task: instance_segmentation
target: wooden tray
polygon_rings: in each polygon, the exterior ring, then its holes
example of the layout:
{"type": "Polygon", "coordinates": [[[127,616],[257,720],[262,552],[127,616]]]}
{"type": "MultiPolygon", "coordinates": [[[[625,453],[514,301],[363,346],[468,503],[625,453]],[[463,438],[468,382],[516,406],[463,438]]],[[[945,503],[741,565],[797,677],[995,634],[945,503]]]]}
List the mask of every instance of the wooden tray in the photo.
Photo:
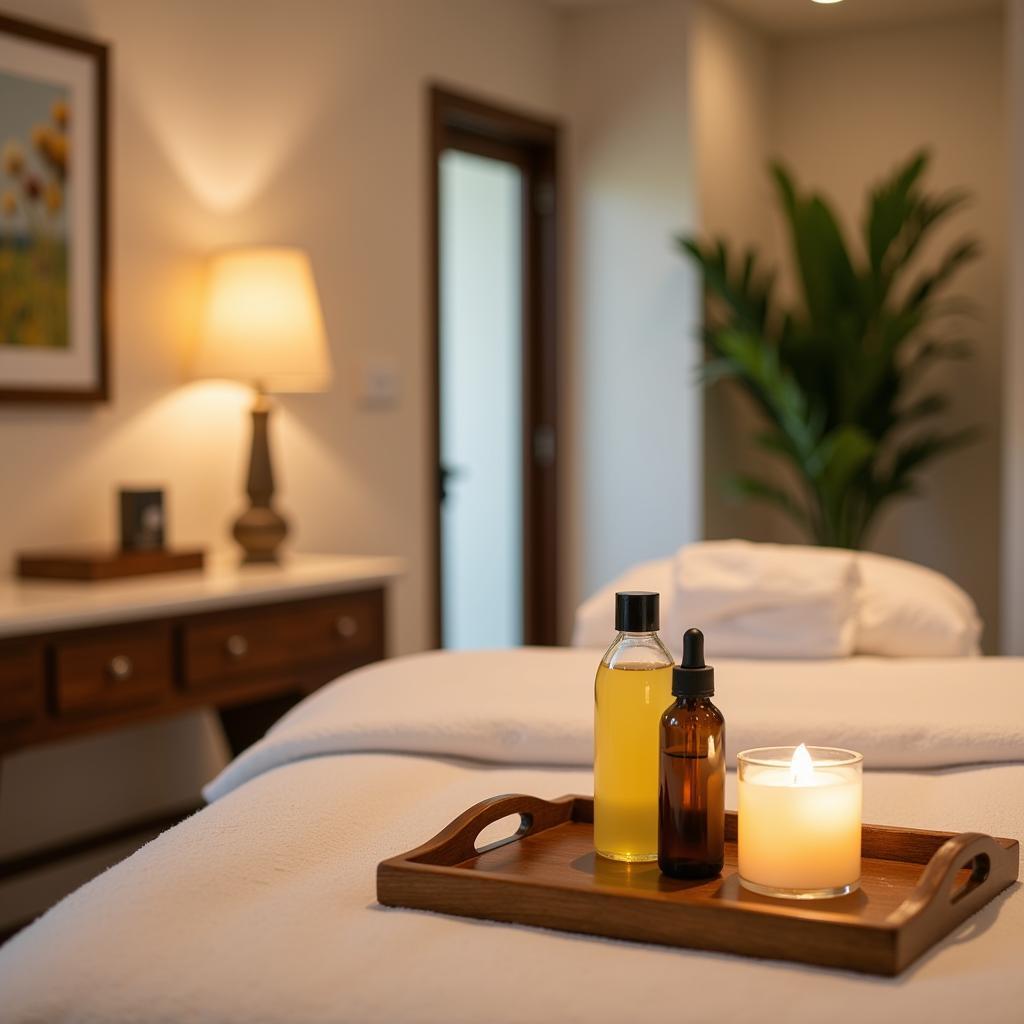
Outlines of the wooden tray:
{"type": "Polygon", "coordinates": [[[1019,842],[975,833],[958,834],[864,825],[861,889],[856,893],[830,900],[794,901],[768,898],[741,889],[736,871],[736,814],[727,812],[725,866],[720,878],[692,883],[661,876],[656,864],[621,864],[596,856],[593,847],[593,800],[571,795],[550,802],[521,794],[488,799],[465,811],[433,839],[414,850],[379,864],[376,897],[384,904],[625,939],[795,961],[894,976],[1018,878],[1019,842]],[[475,840],[486,826],[515,813],[522,817],[516,834],[477,850],[475,840]]]}

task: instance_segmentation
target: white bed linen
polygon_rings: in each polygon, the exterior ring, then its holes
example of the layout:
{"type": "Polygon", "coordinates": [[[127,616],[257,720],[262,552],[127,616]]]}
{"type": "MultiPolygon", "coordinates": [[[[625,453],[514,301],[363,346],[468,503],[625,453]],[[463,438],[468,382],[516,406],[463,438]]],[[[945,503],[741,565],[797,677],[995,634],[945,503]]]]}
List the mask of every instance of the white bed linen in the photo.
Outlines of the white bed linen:
{"type": "MultiPolygon", "coordinates": [[[[544,1021],[617,1022],[658,1018],[691,1021],[876,1021],[1020,1020],[1024,997],[1024,898],[1015,890],[991,904],[899,979],[880,979],[797,965],[638,945],[383,908],[375,904],[375,866],[381,859],[421,843],[469,805],[495,793],[521,791],[545,797],[591,790],[587,769],[479,763],[438,755],[354,752],[302,758],[260,773],[71,896],[0,950],[0,1021],[271,1021],[544,1021]]],[[[876,822],[1024,837],[1024,764],[1004,763],[985,766],[865,774],[865,818],[876,822]]],[[[424,680],[403,660],[382,668],[392,680],[376,679],[393,722],[409,721],[410,689],[424,680]]],[[[830,701],[828,679],[823,679],[816,709],[776,691],[777,716],[796,728],[809,724],[830,701]]],[[[487,680],[446,655],[467,706],[487,680]]],[[[554,687],[567,673],[550,655],[534,667],[554,687]]],[[[942,687],[935,695],[957,722],[967,693],[957,702],[942,687]]],[[[723,706],[739,684],[719,668],[723,706]]],[[[334,685],[357,699],[362,676],[334,685]]],[[[976,669],[971,696],[985,689],[985,669],[976,669]]],[[[735,807],[735,778],[730,772],[727,801],[735,807]]],[[[292,725],[309,715],[309,704],[291,716],[292,725]]],[[[508,653],[488,657],[507,666],[508,653]]],[[[403,742],[397,728],[388,742],[403,742]]]]}
{"type": "MultiPolygon", "coordinates": [[[[215,799],[257,774],[296,758],[343,750],[387,750],[459,756],[516,764],[590,765],[592,758],[592,695],[599,650],[526,648],[512,651],[434,652],[372,665],[346,676],[343,684],[325,688],[298,706],[205,789],[206,799],[215,799]]],[[[1024,759],[1024,659],[888,659],[866,658],[785,661],[716,660],[717,703],[726,716],[729,750],[804,742],[858,749],[872,768],[925,768],[1024,759]]]]}

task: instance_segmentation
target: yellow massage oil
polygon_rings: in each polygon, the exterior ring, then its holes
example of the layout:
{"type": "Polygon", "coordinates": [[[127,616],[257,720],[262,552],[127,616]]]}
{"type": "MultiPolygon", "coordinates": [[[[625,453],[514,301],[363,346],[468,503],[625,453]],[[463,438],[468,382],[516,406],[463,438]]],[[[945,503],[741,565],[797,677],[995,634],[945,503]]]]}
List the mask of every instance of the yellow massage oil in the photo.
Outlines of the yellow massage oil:
{"type": "Polygon", "coordinates": [[[595,848],[600,855],[620,861],[652,861],[658,858],[659,737],[661,716],[672,702],[672,658],[657,635],[659,595],[646,592],[621,592],[616,595],[616,636],[598,668],[595,686],[594,821],[595,848]]]}

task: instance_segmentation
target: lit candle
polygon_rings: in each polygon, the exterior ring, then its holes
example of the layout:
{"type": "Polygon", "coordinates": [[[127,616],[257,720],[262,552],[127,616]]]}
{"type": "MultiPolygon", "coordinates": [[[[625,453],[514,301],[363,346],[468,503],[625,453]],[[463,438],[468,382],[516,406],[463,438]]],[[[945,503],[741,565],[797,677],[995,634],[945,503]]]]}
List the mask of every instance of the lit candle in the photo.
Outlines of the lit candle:
{"type": "Polygon", "coordinates": [[[858,888],[861,864],[862,755],[846,750],[801,746],[794,748],[763,748],[739,753],[738,869],[741,883],[750,890],[768,895],[807,899],[842,895],[858,888]]]}

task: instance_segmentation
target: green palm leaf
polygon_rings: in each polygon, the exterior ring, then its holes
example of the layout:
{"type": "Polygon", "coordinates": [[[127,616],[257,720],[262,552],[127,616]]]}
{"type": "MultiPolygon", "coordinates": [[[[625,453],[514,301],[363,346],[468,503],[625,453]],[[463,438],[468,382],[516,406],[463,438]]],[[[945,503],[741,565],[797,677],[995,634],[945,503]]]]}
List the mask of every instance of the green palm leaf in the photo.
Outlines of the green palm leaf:
{"type": "Polygon", "coordinates": [[[938,390],[923,391],[920,383],[932,365],[970,355],[970,342],[949,333],[950,316],[964,313],[962,301],[945,297],[946,287],[979,250],[971,238],[953,244],[929,266],[918,269],[934,229],[967,202],[964,192],[928,193],[922,184],[930,157],[918,151],[870,190],[862,230],[864,257],[852,256],[836,218],[823,196],[801,192],[788,170],[777,164],[770,168],[788,231],[800,291],[798,303],[786,309],[773,299],[774,278],[751,249],[735,256],[726,242],[679,238],[680,246],[702,271],[711,309],[703,334],[708,356],[701,376],[706,384],[732,377],[756,405],[766,424],[754,441],[769,459],[785,461],[797,474],[798,492],[756,474],[735,477],[729,487],[744,498],[774,504],[819,544],[860,547],[880,508],[893,498],[917,492],[921,468],[935,458],[975,440],[974,430],[931,430],[908,439],[909,427],[936,422],[950,414],[949,396],[938,390]]]}

